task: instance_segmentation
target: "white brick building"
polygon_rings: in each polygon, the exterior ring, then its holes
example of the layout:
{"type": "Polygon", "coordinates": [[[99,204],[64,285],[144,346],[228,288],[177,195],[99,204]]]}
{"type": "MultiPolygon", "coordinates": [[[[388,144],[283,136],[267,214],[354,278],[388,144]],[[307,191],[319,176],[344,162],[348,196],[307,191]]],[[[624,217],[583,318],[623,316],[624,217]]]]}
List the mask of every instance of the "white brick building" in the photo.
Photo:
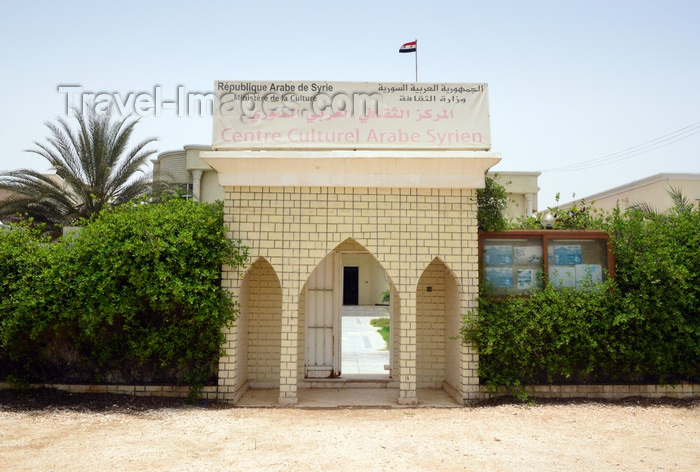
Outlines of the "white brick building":
{"type": "MultiPolygon", "coordinates": [[[[318,151],[296,152],[213,151],[202,154],[203,159],[216,169],[225,192],[225,220],[231,236],[250,248],[250,264],[244,274],[224,270],[224,283],[241,305],[241,318],[227,333],[226,353],[219,365],[219,397],[235,402],[250,388],[280,388],[280,404],[296,404],[299,388],[323,388],[342,378],[337,361],[340,338],[337,333],[342,297],[342,261],[354,260],[370,274],[375,263],[391,285],[391,368],[385,387],[394,387],[400,404],[416,404],[419,387],[442,387],[461,403],[479,398],[478,355],[458,339],[461,317],[476,306],[478,287],[478,239],[476,213],[476,189],[484,184],[484,172],[501,159],[490,153],[441,151],[318,151]]],[[[371,301],[371,294],[359,294],[371,301]]]]}

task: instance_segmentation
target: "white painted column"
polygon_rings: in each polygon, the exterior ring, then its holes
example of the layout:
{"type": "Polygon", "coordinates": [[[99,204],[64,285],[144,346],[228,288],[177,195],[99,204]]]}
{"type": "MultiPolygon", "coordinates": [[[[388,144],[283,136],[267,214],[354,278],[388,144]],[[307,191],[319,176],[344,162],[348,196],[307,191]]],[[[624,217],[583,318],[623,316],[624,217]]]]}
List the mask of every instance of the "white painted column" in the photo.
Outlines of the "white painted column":
{"type": "Polygon", "coordinates": [[[201,179],[203,171],[198,169],[193,169],[195,170],[190,170],[193,178],[193,199],[196,201],[200,201],[201,179]]]}
{"type": "Polygon", "coordinates": [[[525,196],[526,204],[526,216],[530,216],[533,214],[534,208],[534,200],[535,194],[529,193],[528,193],[523,196],[525,196]]]}

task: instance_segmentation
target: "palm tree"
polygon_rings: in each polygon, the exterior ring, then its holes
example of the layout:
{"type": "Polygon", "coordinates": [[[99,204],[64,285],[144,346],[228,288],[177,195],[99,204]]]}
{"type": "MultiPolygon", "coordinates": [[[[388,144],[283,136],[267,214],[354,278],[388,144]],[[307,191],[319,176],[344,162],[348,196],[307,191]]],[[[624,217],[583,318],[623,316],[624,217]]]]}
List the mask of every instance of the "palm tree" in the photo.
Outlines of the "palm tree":
{"type": "Polygon", "coordinates": [[[22,169],[0,173],[0,188],[11,191],[11,196],[0,203],[0,219],[8,220],[26,218],[32,218],[35,223],[46,223],[49,231],[59,226],[69,225],[82,218],[88,218],[106,206],[122,204],[142,195],[151,194],[151,178],[146,172],[147,159],[157,151],[144,148],[156,139],[150,137],[127,150],[128,142],[138,121],[126,118],[113,121],[109,113],[98,114],[93,110],[84,116],[75,111],[78,127],[75,131],[65,119],[58,118],[57,123],[46,123],[52,134],[45,143],[34,142],[38,148],[26,150],[47,159],[55,171],[56,175],[46,175],[30,169],[22,169]]]}

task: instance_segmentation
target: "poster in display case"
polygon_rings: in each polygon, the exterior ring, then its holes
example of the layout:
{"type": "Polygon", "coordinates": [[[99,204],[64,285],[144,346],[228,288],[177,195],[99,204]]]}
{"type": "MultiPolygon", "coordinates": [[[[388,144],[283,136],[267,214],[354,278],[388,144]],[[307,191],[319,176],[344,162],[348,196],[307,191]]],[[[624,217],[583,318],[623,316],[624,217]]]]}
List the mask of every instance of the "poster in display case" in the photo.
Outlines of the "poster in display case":
{"type": "Polygon", "coordinates": [[[483,266],[485,270],[484,275],[486,280],[498,294],[524,293],[537,288],[541,285],[542,261],[543,255],[542,246],[535,241],[527,239],[504,240],[500,239],[487,239],[483,247],[483,266]]]}
{"type": "Polygon", "coordinates": [[[549,281],[559,287],[575,287],[581,289],[592,286],[603,281],[603,273],[601,264],[576,264],[574,265],[550,265],[548,272],[549,281]]]}
{"type": "Polygon", "coordinates": [[[553,246],[553,252],[556,265],[565,265],[582,264],[582,249],[580,244],[573,244],[571,245],[557,245],[553,246]]]}
{"type": "Polygon", "coordinates": [[[542,246],[522,246],[514,249],[514,264],[517,265],[533,266],[538,266],[542,264],[542,246]]]}
{"type": "Polygon", "coordinates": [[[519,291],[526,290],[531,290],[540,287],[540,279],[541,269],[517,269],[517,287],[519,291]]]}
{"type": "Polygon", "coordinates": [[[513,247],[509,245],[494,245],[485,247],[484,252],[484,258],[486,266],[512,266],[513,262],[513,247]]]}
{"type": "Polygon", "coordinates": [[[513,288],[513,271],[510,267],[508,268],[486,268],[485,273],[486,280],[488,280],[496,290],[507,290],[513,288]]]}
{"type": "Polygon", "coordinates": [[[567,266],[549,266],[548,271],[548,281],[556,287],[575,287],[576,285],[575,269],[567,266]]]}

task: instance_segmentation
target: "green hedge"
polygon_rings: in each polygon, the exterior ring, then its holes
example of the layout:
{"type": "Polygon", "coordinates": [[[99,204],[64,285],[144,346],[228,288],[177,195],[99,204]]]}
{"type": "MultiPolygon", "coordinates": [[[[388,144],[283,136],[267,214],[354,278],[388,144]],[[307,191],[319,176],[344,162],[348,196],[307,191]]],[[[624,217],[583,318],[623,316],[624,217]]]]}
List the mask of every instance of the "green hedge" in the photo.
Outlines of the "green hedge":
{"type": "Polygon", "coordinates": [[[524,384],[597,382],[675,382],[683,380],[699,381],[700,372],[700,210],[686,207],[677,207],[665,214],[637,210],[611,213],[598,224],[611,235],[616,261],[616,280],[610,280],[593,290],[585,291],[547,287],[527,297],[494,297],[482,289],[478,312],[467,314],[462,332],[463,341],[474,345],[480,353],[479,375],[482,383],[494,386],[518,387],[524,384]]]}
{"type": "Polygon", "coordinates": [[[221,204],[196,203],[174,198],[159,204],[129,204],[104,211],[75,235],[53,242],[40,237],[37,230],[23,227],[0,231],[0,347],[1,374],[37,381],[88,382],[183,382],[198,386],[211,377],[223,343],[222,328],[233,323],[238,309],[219,284],[222,263],[239,269],[247,257],[246,249],[227,239],[221,204]]]}

